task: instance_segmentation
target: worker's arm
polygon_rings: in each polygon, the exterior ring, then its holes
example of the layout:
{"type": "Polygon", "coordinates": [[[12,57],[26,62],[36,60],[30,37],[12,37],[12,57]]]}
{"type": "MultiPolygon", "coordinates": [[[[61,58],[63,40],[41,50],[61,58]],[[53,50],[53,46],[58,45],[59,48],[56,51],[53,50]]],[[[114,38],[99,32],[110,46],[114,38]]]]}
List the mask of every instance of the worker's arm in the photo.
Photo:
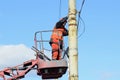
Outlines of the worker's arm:
{"type": "Polygon", "coordinates": [[[64,27],[67,21],[68,17],[65,17],[63,18],[59,21],[56,23],[56,28],[61,28],[63,25],[64,23],[64,27]]]}
{"type": "Polygon", "coordinates": [[[59,21],[62,23],[67,22],[68,17],[67,16],[63,18],[59,21]]]}

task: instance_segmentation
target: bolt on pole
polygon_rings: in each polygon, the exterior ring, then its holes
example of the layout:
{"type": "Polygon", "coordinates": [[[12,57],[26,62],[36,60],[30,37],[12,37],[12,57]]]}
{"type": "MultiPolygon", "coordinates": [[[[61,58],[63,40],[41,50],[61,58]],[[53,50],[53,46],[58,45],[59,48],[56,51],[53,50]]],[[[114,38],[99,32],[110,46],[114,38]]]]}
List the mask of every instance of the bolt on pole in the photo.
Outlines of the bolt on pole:
{"type": "Polygon", "coordinates": [[[68,16],[69,14],[68,19],[68,23],[69,29],[68,27],[69,31],[68,41],[69,39],[68,43],[69,41],[69,80],[78,80],[78,47],[77,34],[78,36],[77,32],[78,30],[77,29],[76,14],[76,0],[69,0],[69,11],[68,16]]]}

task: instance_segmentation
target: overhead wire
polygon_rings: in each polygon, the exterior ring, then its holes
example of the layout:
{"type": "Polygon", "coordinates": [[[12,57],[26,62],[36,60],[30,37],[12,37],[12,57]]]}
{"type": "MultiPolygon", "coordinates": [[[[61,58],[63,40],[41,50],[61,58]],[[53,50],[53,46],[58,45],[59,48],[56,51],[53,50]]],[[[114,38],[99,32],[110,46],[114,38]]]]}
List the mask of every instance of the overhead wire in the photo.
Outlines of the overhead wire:
{"type": "Polygon", "coordinates": [[[80,17],[83,7],[83,6],[85,2],[85,0],[83,0],[81,6],[81,7],[79,11],[79,17],[80,17]]]}
{"type": "Polygon", "coordinates": [[[59,20],[61,16],[61,10],[62,2],[63,1],[59,0],[59,20]]]}
{"type": "Polygon", "coordinates": [[[81,16],[81,11],[82,13],[83,6],[85,2],[85,0],[83,0],[79,11],[78,14],[78,20],[77,25],[77,29],[79,29],[79,24],[81,20],[83,24],[83,30],[82,33],[77,37],[80,38],[82,36],[85,31],[85,23],[81,16]]]}
{"type": "Polygon", "coordinates": [[[82,21],[83,25],[83,30],[79,36],[77,37],[79,38],[84,34],[85,30],[85,23],[83,19],[82,18],[81,16],[80,19],[82,21]]]}

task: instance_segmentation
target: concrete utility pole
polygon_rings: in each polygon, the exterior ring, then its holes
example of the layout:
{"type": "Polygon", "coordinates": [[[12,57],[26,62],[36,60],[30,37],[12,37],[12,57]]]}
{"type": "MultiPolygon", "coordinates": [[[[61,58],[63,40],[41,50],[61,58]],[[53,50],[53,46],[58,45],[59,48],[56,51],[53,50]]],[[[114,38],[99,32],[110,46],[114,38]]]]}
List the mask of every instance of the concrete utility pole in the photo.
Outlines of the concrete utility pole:
{"type": "Polygon", "coordinates": [[[78,48],[77,33],[77,29],[76,14],[76,3],[75,5],[76,1],[77,0],[69,0],[69,15],[68,19],[69,29],[69,80],[78,80],[78,48]]]}

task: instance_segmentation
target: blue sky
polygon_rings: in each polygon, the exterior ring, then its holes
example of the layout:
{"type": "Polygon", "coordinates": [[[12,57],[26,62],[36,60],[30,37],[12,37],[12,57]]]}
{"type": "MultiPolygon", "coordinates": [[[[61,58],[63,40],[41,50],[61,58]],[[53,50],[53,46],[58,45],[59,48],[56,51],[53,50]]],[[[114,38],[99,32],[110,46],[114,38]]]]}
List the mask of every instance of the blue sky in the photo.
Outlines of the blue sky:
{"type": "MultiPolygon", "coordinates": [[[[86,0],[82,11],[81,16],[83,19],[85,23],[85,32],[78,40],[79,68],[79,79],[82,80],[120,80],[120,36],[120,9],[119,11],[120,5],[119,6],[120,1],[118,0],[96,0],[98,1],[92,0],[86,0]]],[[[59,13],[59,4],[60,0],[55,0],[50,1],[46,0],[0,0],[0,45],[2,46],[19,45],[21,44],[28,48],[32,48],[30,47],[34,45],[33,39],[34,37],[34,32],[42,30],[51,30],[60,17],[64,17],[64,16],[68,15],[68,0],[61,0],[62,1],[61,10],[61,16],[59,13]]],[[[34,74],[36,72],[30,72],[32,73],[26,75],[26,78],[22,79],[23,80],[28,80],[30,77],[30,80],[40,80],[40,78],[34,74]]],[[[79,10],[81,5],[82,0],[76,0],[76,4],[77,10],[79,10]]],[[[83,23],[81,23],[81,24],[78,35],[83,31],[83,23]]],[[[67,74],[61,78],[60,79],[60,80],[64,80],[68,78],[67,74]]],[[[13,56],[13,54],[7,53],[5,54],[12,56],[13,56]]],[[[17,55],[11,58],[14,60],[17,55]]],[[[27,59],[26,57],[25,59],[21,61],[23,61],[27,59]]],[[[21,56],[20,53],[19,56],[21,56]]]]}

